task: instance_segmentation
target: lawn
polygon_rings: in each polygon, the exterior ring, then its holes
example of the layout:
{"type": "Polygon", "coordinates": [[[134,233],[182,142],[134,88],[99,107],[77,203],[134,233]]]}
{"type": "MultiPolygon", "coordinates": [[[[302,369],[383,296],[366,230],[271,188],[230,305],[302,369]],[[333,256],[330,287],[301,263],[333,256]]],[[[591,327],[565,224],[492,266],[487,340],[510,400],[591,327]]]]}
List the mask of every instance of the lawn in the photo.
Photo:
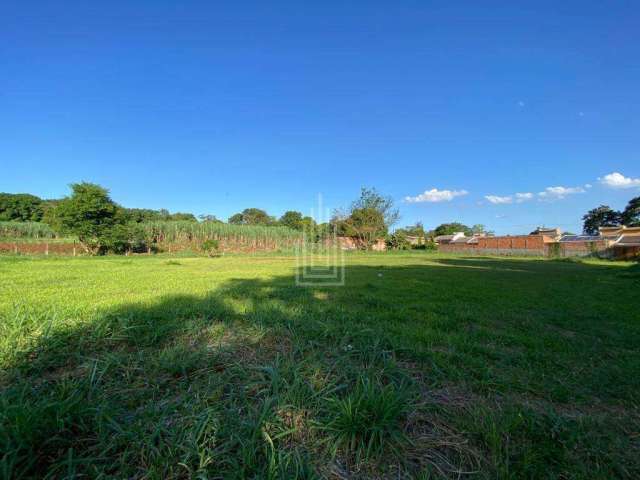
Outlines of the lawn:
{"type": "Polygon", "coordinates": [[[345,287],[295,287],[295,258],[275,255],[208,258],[133,257],[69,258],[0,257],[0,478],[283,478],[640,478],[640,269],[631,263],[550,261],[538,259],[474,258],[421,253],[347,255],[345,287]]]}

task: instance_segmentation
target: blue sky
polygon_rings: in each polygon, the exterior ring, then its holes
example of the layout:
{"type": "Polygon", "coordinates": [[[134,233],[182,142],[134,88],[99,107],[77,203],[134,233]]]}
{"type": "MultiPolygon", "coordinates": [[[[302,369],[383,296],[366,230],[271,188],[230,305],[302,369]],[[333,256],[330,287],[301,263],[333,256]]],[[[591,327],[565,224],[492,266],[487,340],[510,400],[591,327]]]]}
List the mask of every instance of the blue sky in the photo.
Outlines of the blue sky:
{"type": "Polygon", "coordinates": [[[420,220],[428,227],[447,221],[482,223],[499,233],[523,233],[540,224],[578,231],[582,213],[603,202],[620,209],[640,191],[640,2],[388,2],[179,2],[156,0],[95,2],[6,1],[0,7],[0,191],[33,193],[47,198],[66,195],[69,183],[84,180],[108,186],[115,200],[126,206],[210,213],[224,218],[246,207],[261,207],[276,215],[289,208],[309,212],[320,192],[329,208],[346,206],[364,186],[373,186],[397,200],[405,225],[420,220]]]}

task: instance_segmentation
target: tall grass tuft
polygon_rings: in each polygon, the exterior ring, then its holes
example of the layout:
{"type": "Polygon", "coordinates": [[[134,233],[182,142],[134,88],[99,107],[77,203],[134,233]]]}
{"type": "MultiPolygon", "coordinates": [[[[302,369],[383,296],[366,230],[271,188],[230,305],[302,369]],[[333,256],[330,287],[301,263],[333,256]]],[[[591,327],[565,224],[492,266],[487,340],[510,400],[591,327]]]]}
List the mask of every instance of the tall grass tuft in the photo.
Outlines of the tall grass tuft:
{"type": "Polygon", "coordinates": [[[368,379],[361,377],[352,392],[344,398],[335,398],[329,399],[330,419],[324,428],[329,434],[331,439],[329,447],[334,457],[339,451],[354,455],[357,462],[369,460],[378,457],[384,452],[398,453],[400,447],[406,443],[407,439],[403,431],[401,421],[408,409],[409,401],[404,388],[400,388],[392,384],[383,386],[368,379]]]}

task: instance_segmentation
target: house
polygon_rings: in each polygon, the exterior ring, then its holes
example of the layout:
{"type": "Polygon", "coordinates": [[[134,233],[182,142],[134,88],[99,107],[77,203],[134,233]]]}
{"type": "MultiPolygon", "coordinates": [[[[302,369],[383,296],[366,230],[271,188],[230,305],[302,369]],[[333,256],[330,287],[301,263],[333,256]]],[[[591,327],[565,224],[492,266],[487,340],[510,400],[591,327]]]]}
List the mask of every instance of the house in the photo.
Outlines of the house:
{"type": "Polygon", "coordinates": [[[540,235],[554,239],[555,242],[560,239],[562,235],[561,228],[551,228],[539,227],[529,235],[540,235]]]}
{"type": "Polygon", "coordinates": [[[624,227],[620,226],[615,226],[611,227],[599,227],[599,236],[609,240],[616,240],[619,236],[624,227]]]}
{"type": "Polygon", "coordinates": [[[440,235],[435,237],[434,239],[435,243],[439,245],[442,244],[449,244],[465,236],[464,232],[455,232],[454,234],[450,235],[440,235]]]}
{"type": "Polygon", "coordinates": [[[421,245],[425,243],[425,237],[421,236],[410,236],[408,235],[404,238],[412,245],[421,245]]]}
{"type": "Polygon", "coordinates": [[[557,243],[549,246],[549,254],[564,257],[570,257],[596,255],[605,256],[610,242],[599,235],[563,235],[557,243]]]}
{"type": "Polygon", "coordinates": [[[622,259],[631,259],[640,257],[640,227],[622,227],[619,232],[619,235],[613,244],[613,253],[615,258],[622,259]]]}
{"type": "Polygon", "coordinates": [[[464,245],[468,244],[473,237],[467,237],[463,235],[463,236],[458,237],[450,241],[450,244],[460,245],[464,245]]]}

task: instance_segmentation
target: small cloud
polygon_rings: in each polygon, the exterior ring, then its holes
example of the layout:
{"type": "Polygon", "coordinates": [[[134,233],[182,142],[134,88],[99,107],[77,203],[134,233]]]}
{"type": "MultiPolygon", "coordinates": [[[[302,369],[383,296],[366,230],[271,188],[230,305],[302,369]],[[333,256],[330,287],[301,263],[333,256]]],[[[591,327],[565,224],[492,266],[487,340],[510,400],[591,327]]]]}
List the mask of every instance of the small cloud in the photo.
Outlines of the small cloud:
{"type": "Polygon", "coordinates": [[[584,117],[585,113],[584,115],[584,112],[581,111],[577,114],[581,117],[584,117]]]}
{"type": "Polygon", "coordinates": [[[413,197],[407,196],[404,200],[409,203],[418,203],[427,202],[434,203],[451,201],[457,197],[469,194],[466,190],[440,190],[433,188],[413,197]]]}
{"type": "Polygon", "coordinates": [[[509,204],[513,202],[513,198],[510,196],[487,195],[483,198],[487,199],[490,203],[495,204],[509,204]]]}
{"type": "Polygon", "coordinates": [[[598,179],[602,184],[608,187],[618,189],[623,189],[627,188],[640,187],[640,178],[633,178],[627,177],[617,172],[612,173],[608,174],[603,177],[598,179]]]}
{"type": "Polygon", "coordinates": [[[503,214],[499,214],[495,215],[495,218],[498,219],[502,219],[507,218],[507,216],[503,214]]]}
{"type": "Polygon", "coordinates": [[[571,187],[556,186],[552,187],[548,187],[542,192],[538,192],[538,197],[542,200],[546,200],[550,201],[564,199],[566,196],[585,192],[585,189],[581,187],[571,187]]]}
{"type": "Polygon", "coordinates": [[[518,101],[518,106],[522,108],[523,107],[525,106],[525,102],[521,100],[522,101],[518,101]]]}
{"type": "Polygon", "coordinates": [[[501,196],[495,195],[488,195],[484,197],[488,201],[493,204],[505,204],[518,203],[522,203],[526,201],[530,200],[534,198],[534,194],[529,192],[523,193],[517,193],[514,195],[501,196]]]}
{"type": "Polygon", "coordinates": [[[518,203],[522,203],[529,200],[533,199],[534,195],[533,193],[527,192],[525,193],[516,193],[515,195],[517,204],[518,203]]]}

